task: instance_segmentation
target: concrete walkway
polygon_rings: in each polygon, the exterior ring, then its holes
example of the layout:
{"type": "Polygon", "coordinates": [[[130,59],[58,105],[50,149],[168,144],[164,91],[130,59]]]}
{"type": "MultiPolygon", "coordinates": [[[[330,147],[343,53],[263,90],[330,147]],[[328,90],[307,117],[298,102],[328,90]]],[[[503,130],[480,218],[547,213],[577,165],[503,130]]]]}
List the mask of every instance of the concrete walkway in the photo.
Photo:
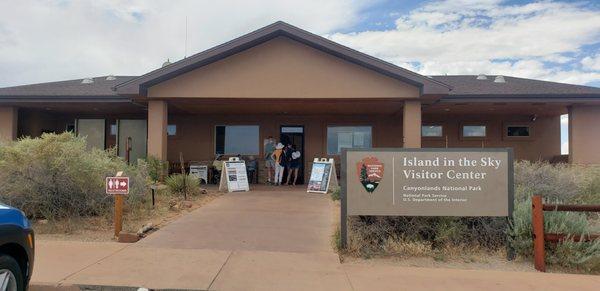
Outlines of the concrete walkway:
{"type": "Polygon", "coordinates": [[[251,192],[227,194],[183,217],[135,244],[37,241],[36,260],[31,290],[68,289],[79,289],[74,286],[106,286],[145,287],[155,289],[232,290],[485,290],[596,290],[600,283],[600,277],[594,276],[507,272],[398,267],[393,265],[373,264],[369,261],[341,264],[331,247],[332,224],[337,218],[328,196],[306,193],[300,188],[284,192],[261,188],[251,192]]]}
{"type": "Polygon", "coordinates": [[[140,246],[167,248],[194,249],[235,250],[252,250],[294,252],[332,252],[331,241],[334,219],[340,219],[333,216],[331,199],[327,195],[310,193],[306,193],[305,188],[275,187],[267,187],[263,186],[257,190],[227,194],[196,211],[189,214],[172,223],[141,241],[140,246]],[[276,191],[283,188],[288,191],[276,191]]]}

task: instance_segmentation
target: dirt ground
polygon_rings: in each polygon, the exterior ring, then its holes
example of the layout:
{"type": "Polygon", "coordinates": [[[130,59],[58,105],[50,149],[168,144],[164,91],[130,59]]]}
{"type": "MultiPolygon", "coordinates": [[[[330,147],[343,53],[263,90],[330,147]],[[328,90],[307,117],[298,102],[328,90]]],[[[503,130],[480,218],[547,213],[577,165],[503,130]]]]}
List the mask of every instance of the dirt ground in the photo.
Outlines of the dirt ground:
{"type": "MultiPolygon", "coordinates": [[[[207,194],[200,194],[188,197],[188,202],[184,203],[183,197],[169,195],[164,191],[158,191],[154,207],[153,208],[150,201],[145,205],[137,209],[129,209],[126,205],[124,210],[123,229],[125,231],[135,233],[143,226],[150,223],[156,228],[160,228],[185,214],[203,206],[210,202],[222,194],[218,192],[216,187],[210,185],[206,188],[207,194]]],[[[72,218],[56,221],[33,221],[33,227],[36,235],[36,239],[45,240],[61,240],[103,242],[110,241],[117,241],[114,237],[114,229],[113,214],[105,216],[95,217],[72,218]]]]}

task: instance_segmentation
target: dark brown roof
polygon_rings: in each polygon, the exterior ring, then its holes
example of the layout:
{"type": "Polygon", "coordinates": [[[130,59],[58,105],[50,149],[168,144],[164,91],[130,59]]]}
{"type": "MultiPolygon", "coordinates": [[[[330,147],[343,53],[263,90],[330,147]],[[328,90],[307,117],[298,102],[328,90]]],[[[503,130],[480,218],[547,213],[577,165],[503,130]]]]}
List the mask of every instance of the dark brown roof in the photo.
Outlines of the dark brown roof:
{"type": "Polygon", "coordinates": [[[504,76],[505,83],[494,83],[495,75],[491,75],[487,76],[487,80],[478,80],[476,75],[453,75],[449,76],[431,76],[435,79],[453,87],[448,97],[443,98],[448,99],[459,97],[464,98],[491,97],[505,97],[510,98],[533,97],[542,97],[546,98],[559,97],[591,97],[600,98],[600,88],[585,86],[521,78],[504,76]]]}
{"type": "Polygon", "coordinates": [[[114,76],[116,80],[107,80],[107,76],[93,78],[93,83],[86,84],[82,83],[83,79],[43,83],[10,87],[0,88],[0,98],[5,98],[18,97],[22,98],[27,97],[96,97],[109,96],[119,96],[112,88],[118,84],[128,81],[136,77],[134,76],[114,76]]]}
{"type": "Polygon", "coordinates": [[[146,95],[147,88],[151,86],[232,55],[277,37],[284,36],[335,56],[413,85],[420,87],[422,94],[442,95],[447,94],[450,88],[446,85],[435,80],[349,48],[286,23],[279,21],[230,41],[146,74],[132,80],[116,86],[116,91],[121,94],[128,95],[146,95]]]}

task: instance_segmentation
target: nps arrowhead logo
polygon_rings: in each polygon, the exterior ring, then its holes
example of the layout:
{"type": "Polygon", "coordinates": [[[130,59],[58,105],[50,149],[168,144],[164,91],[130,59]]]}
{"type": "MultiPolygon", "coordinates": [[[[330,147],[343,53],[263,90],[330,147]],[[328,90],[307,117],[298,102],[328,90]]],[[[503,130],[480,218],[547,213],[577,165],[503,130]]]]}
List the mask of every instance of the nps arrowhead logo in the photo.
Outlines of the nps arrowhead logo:
{"type": "Polygon", "coordinates": [[[357,174],[360,181],[363,186],[368,193],[373,193],[379,184],[383,177],[384,171],[384,164],[374,157],[366,157],[357,163],[357,174]]]}

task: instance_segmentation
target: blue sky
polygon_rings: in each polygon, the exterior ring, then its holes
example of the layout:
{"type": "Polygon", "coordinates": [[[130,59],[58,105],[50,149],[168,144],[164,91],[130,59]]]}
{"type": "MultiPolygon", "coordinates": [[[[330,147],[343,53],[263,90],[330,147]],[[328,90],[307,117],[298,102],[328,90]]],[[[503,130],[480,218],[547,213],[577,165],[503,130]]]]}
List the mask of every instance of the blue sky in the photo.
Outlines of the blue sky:
{"type": "Polygon", "coordinates": [[[600,1],[513,1],[491,0],[416,1],[366,0],[273,0],[251,1],[225,0],[218,1],[198,0],[97,0],[93,1],[57,0],[0,1],[0,87],[106,75],[139,75],[159,67],[167,59],[173,61],[206,49],[279,20],[285,21],[363,52],[425,75],[448,74],[476,74],[505,75],[600,87],[600,1]]]}

